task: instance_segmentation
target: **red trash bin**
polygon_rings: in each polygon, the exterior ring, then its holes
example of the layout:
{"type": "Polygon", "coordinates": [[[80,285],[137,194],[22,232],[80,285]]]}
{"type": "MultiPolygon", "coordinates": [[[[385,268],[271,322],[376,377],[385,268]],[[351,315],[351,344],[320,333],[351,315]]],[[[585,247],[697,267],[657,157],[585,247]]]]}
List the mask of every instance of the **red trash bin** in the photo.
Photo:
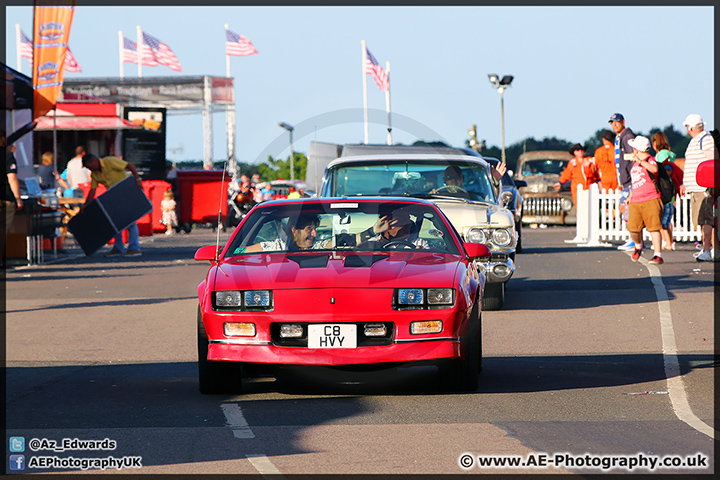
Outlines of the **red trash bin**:
{"type": "Polygon", "coordinates": [[[210,170],[180,170],[176,173],[180,193],[178,201],[180,208],[178,219],[180,223],[185,224],[185,231],[189,231],[189,225],[195,223],[210,223],[217,226],[218,220],[218,210],[221,214],[220,222],[226,222],[228,205],[227,201],[228,185],[231,179],[229,175],[225,173],[223,182],[223,172],[210,170]]]}
{"type": "Polygon", "coordinates": [[[154,233],[166,232],[166,227],[161,223],[162,217],[162,207],[161,203],[164,198],[165,192],[172,190],[170,183],[162,180],[149,180],[151,181],[146,181],[155,187],[152,191],[151,196],[148,197],[153,205],[153,209],[151,213],[152,217],[152,229],[154,233]]]}

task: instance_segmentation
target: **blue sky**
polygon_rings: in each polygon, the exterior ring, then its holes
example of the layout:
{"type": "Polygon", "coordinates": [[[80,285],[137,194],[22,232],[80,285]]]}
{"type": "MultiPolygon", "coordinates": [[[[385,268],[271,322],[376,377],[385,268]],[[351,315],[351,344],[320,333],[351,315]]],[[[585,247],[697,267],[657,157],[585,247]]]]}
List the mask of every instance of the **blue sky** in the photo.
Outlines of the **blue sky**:
{"type": "MultiPolygon", "coordinates": [[[[225,76],[224,25],[251,40],[260,53],[249,57],[231,57],[231,76],[235,77],[237,120],[236,148],[238,161],[255,163],[271,156],[288,156],[288,134],[276,124],[283,121],[295,126],[295,150],[308,153],[310,140],[337,143],[360,143],[364,141],[361,43],[363,39],[382,66],[391,61],[391,96],[395,142],[409,144],[417,140],[439,140],[462,147],[472,124],[477,124],[479,138],[497,146],[501,145],[500,96],[486,78],[489,73],[514,75],[512,86],[504,93],[506,145],[528,138],[555,137],[581,143],[606,124],[612,112],[622,112],[631,128],[645,132],[671,124],[680,130],[688,113],[699,113],[710,128],[714,128],[714,13],[712,7],[290,7],[93,7],[77,6],[70,36],[70,47],[84,72],[66,74],[66,78],[119,77],[118,30],[133,39],[137,25],[170,46],[184,67],[181,74],[164,67],[143,67],[143,76],[208,75],[225,76]]],[[[184,147],[177,160],[202,159],[202,119],[200,115],[169,116],[167,147],[184,147]]],[[[29,36],[32,31],[32,6],[6,7],[6,62],[16,69],[15,23],[29,36]]],[[[368,106],[372,111],[369,133],[370,143],[386,143],[385,97],[368,75],[368,106]]],[[[214,159],[220,162],[226,158],[224,115],[214,115],[214,159]]],[[[137,65],[125,64],[125,77],[137,77],[137,65]]],[[[21,71],[30,73],[26,58],[21,71]]]]}

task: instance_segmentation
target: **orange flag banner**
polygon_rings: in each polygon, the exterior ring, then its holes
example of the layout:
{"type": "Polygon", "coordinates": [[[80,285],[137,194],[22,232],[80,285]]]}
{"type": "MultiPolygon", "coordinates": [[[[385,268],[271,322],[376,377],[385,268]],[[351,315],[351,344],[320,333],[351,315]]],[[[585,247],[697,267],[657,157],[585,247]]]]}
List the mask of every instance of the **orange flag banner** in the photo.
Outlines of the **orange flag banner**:
{"type": "Polygon", "coordinates": [[[76,1],[65,1],[37,0],[34,6],[34,51],[33,72],[34,106],[33,119],[43,116],[53,108],[62,89],[64,78],[65,60],[71,25],[76,1]]]}

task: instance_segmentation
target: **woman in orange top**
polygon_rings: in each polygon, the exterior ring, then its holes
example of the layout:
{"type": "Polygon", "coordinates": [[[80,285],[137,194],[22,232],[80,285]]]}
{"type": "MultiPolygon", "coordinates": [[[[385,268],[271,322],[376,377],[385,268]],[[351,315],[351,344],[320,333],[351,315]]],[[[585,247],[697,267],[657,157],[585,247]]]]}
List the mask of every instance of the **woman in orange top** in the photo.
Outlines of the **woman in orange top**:
{"type": "Polygon", "coordinates": [[[615,162],[614,142],[615,138],[615,133],[609,130],[605,130],[602,137],[602,146],[595,150],[594,155],[595,163],[599,172],[601,184],[601,188],[607,190],[615,190],[618,188],[617,169],[615,162]]]}
{"type": "Polygon", "coordinates": [[[598,171],[592,157],[585,157],[585,148],[577,142],[568,150],[575,156],[560,175],[559,182],[554,185],[555,190],[561,189],[561,184],[571,180],[571,190],[574,202],[577,203],[576,197],[577,193],[577,185],[583,185],[583,189],[587,190],[591,184],[595,183],[599,180],[598,171]]]}

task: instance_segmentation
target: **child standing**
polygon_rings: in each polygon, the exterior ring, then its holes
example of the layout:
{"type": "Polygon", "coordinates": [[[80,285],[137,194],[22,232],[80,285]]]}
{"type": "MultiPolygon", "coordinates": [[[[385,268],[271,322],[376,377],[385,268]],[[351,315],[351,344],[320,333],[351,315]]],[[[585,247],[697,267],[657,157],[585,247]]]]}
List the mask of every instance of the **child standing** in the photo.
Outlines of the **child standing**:
{"type": "Polygon", "coordinates": [[[175,210],[176,206],[176,202],[172,191],[169,190],[164,193],[164,198],[161,202],[162,214],[161,223],[166,226],[166,235],[171,235],[172,233],[173,227],[177,226],[177,218],[175,210]]]}

